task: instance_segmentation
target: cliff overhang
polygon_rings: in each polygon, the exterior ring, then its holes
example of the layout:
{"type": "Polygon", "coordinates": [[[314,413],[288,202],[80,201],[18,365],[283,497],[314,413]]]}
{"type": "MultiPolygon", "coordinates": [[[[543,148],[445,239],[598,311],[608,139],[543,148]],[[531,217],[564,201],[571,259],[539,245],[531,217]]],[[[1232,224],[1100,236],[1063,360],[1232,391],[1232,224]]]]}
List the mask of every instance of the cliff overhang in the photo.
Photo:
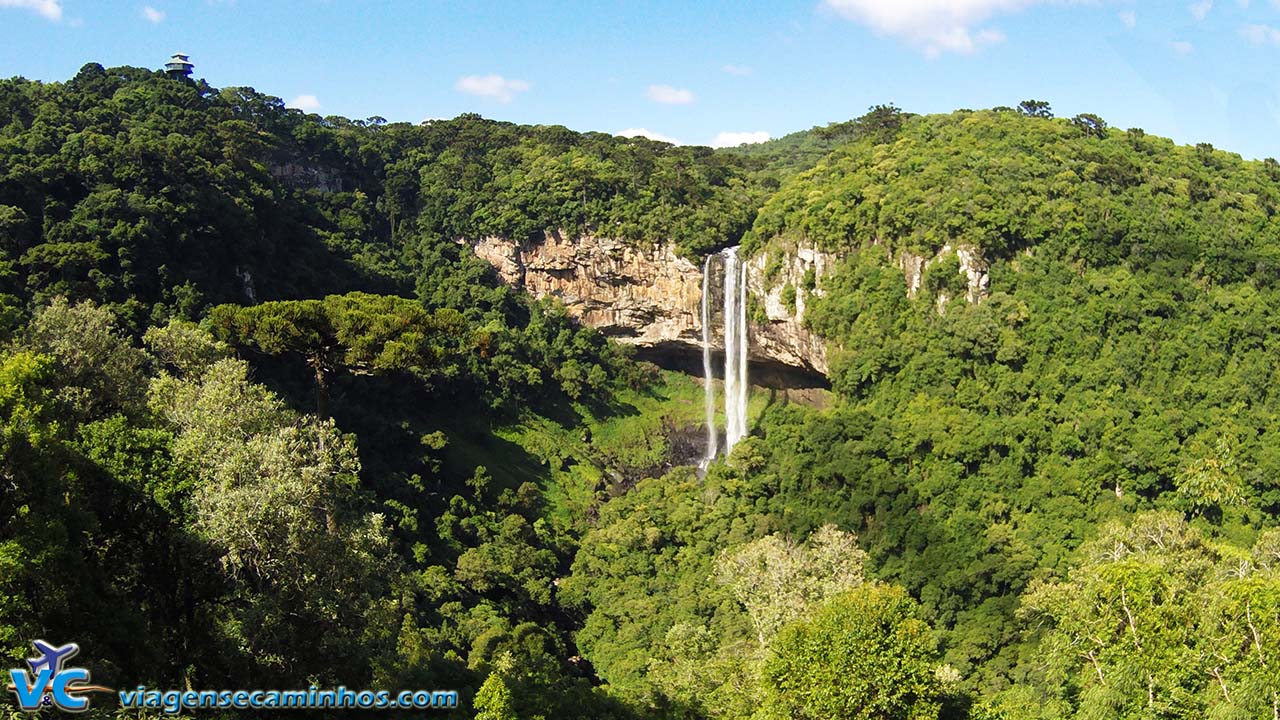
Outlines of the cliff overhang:
{"type": "MultiPolygon", "coordinates": [[[[539,238],[524,242],[496,236],[458,240],[491,265],[504,283],[539,297],[557,297],[573,317],[619,342],[637,347],[637,355],[668,367],[701,374],[702,334],[701,330],[702,268],[677,253],[673,243],[640,245],[617,239],[588,235],[572,238],[554,230],[539,238]]],[[[747,260],[749,293],[763,303],[763,315],[758,308],[749,321],[749,359],[752,376],[761,384],[776,387],[825,387],[828,368],[826,344],[803,325],[803,299],[791,306],[782,298],[782,289],[822,275],[835,263],[832,257],[804,247],[770,266],[767,280],[765,257],[747,260]]],[[[722,351],[718,338],[712,342],[717,354],[722,351]]],[[[712,288],[720,287],[713,277],[712,288]]]]}

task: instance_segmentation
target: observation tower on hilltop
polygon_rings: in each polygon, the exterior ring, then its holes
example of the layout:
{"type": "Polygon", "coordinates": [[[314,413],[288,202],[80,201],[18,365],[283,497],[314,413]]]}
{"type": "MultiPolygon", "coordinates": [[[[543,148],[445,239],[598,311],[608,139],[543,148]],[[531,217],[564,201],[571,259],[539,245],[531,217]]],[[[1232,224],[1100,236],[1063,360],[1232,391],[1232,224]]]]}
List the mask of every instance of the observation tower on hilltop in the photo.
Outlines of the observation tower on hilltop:
{"type": "Polygon", "coordinates": [[[190,79],[195,65],[189,61],[189,55],[181,53],[174,53],[165,66],[165,71],[168,76],[173,79],[190,79]]]}

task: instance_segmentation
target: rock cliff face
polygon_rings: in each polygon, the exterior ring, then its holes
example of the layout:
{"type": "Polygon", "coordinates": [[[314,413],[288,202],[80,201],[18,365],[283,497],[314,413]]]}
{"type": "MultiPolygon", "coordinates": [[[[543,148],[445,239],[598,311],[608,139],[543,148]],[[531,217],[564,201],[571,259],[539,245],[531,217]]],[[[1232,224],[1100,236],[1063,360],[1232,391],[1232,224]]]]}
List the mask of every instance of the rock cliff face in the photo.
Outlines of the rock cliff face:
{"type": "Polygon", "coordinates": [[[557,233],[548,233],[541,243],[522,244],[498,237],[488,237],[469,243],[476,255],[490,263],[505,283],[525,290],[536,297],[558,297],[573,317],[622,342],[644,347],[672,343],[700,346],[701,269],[685,259],[677,257],[671,245],[648,248],[633,247],[622,241],[588,236],[573,241],[557,233]]]}
{"type": "MultiPolygon", "coordinates": [[[[978,250],[970,246],[961,245],[955,248],[948,244],[943,246],[935,257],[927,258],[907,252],[902,252],[899,256],[899,265],[906,276],[908,297],[914,297],[921,286],[924,272],[930,266],[953,252],[967,281],[966,300],[971,303],[978,303],[987,296],[989,288],[989,266],[978,250]]],[[[939,305],[944,304],[946,299],[944,294],[939,300],[939,305]]]]}
{"type": "MultiPolygon", "coordinates": [[[[464,241],[480,257],[492,265],[504,282],[539,297],[557,296],[575,318],[667,364],[701,374],[701,320],[702,268],[678,255],[671,243],[639,247],[620,240],[590,236],[573,239],[551,231],[538,241],[522,243],[496,236],[464,241]]],[[[827,344],[802,326],[808,300],[822,293],[821,279],[834,270],[838,257],[809,246],[775,242],[766,250],[746,260],[748,283],[753,309],[749,317],[749,353],[754,381],[777,387],[808,387],[828,374],[827,344]]],[[[974,247],[946,245],[931,259],[901,251],[895,260],[904,273],[909,297],[918,294],[928,268],[954,254],[967,287],[966,300],[979,303],[988,293],[988,264],[974,247]]],[[[721,351],[723,269],[713,260],[711,271],[713,341],[721,351]]],[[[947,300],[944,290],[936,299],[940,312],[947,300]]]]}
{"type": "Polygon", "coordinates": [[[767,322],[752,324],[751,350],[788,366],[802,368],[825,375],[829,372],[826,342],[803,327],[807,300],[813,295],[822,293],[817,282],[835,267],[836,257],[803,245],[780,252],[776,250],[756,255],[748,260],[748,285],[751,295],[762,300],[767,322]]]}
{"type": "Polygon", "coordinates": [[[310,189],[328,193],[341,192],[343,188],[343,184],[340,174],[336,170],[307,163],[290,160],[286,160],[271,166],[270,170],[272,177],[283,183],[299,189],[310,189]]]}
{"type": "MultiPolygon", "coordinates": [[[[465,241],[479,257],[491,264],[506,283],[539,297],[558,296],[571,315],[609,336],[648,351],[695,359],[700,368],[702,268],[677,255],[671,243],[639,248],[619,240],[590,236],[571,239],[552,231],[538,242],[522,243],[494,236],[465,241]]],[[[781,266],[772,268],[772,277],[765,282],[766,257],[754,258],[748,261],[748,286],[754,298],[763,299],[767,322],[750,322],[749,360],[763,372],[760,377],[791,371],[824,377],[828,369],[825,343],[802,327],[804,292],[798,292],[793,313],[781,295],[787,283],[799,288],[807,275],[819,278],[833,263],[829,256],[802,248],[782,259],[781,266]]],[[[718,293],[720,280],[713,270],[712,286],[718,293]]]]}

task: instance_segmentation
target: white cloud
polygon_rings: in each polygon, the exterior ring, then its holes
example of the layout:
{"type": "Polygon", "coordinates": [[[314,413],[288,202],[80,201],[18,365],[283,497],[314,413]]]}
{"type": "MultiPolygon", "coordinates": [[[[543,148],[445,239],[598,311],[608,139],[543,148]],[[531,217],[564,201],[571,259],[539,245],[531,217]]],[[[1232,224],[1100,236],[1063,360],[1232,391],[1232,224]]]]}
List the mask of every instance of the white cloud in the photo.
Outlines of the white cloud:
{"type": "Polygon", "coordinates": [[[1136,25],[1136,11],[1123,11],[1118,14],[1118,16],[1127,29],[1133,29],[1136,25]]]}
{"type": "Polygon", "coordinates": [[[1213,0],[1199,0],[1188,5],[1188,10],[1197,21],[1204,20],[1213,6],[1213,0]]]}
{"type": "Polygon", "coordinates": [[[732,75],[743,76],[748,76],[754,73],[750,67],[731,64],[725,64],[722,69],[725,72],[732,75]]]}
{"type": "Polygon", "coordinates": [[[676,88],[672,86],[659,84],[660,85],[649,85],[646,95],[652,101],[664,104],[688,104],[694,101],[694,95],[689,89],[676,88]]]}
{"type": "Polygon", "coordinates": [[[321,104],[315,95],[307,94],[303,94],[294,98],[287,103],[287,106],[309,112],[315,112],[321,108],[321,104]]]}
{"type": "Polygon", "coordinates": [[[880,35],[898,38],[923,49],[927,57],[936,57],[943,52],[972,53],[980,47],[1002,41],[1005,36],[993,28],[974,28],[996,14],[1016,11],[1051,0],[822,0],[822,5],[844,18],[867,26],[880,35]]]}
{"type": "Polygon", "coordinates": [[[619,131],[616,135],[627,138],[638,137],[644,137],[652,140],[669,143],[675,145],[681,145],[680,141],[674,138],[643,128],[630,128],[619,131]]]}
{"type": "Polygon", "coordinates": [[[1254,45],[1261,45],[1267,43],[1280,45],[1280,29],[1261,24],[1251,24],[1243,26],[1240,30],[1241,36],[1254,45]]]}
{"type": "Polygon", "coordinates": [[[142,8],[141,13],[146,20],[154,24],[159,24],[165,19],[166,13],[148,5],[142,8]]]}
{"type": "Polygon", "coordinates": [[[20,8],[33,11],[51,21],[57,22],[62,19],[63,9],[60,0],[0,0],[0,8],[20,8]]]}
{"type": "Polygon", "coordinates": [[[530,86],[528,82],[516,79],[508,79],[496,74],[480,76],[465,76],[458,79],[454,87],[459,91],[468,94],[495,99],[502,103],[508,103],[514,98],[516,93],[527,91],[530,86]]]}
{"type": "Polygon", "coordinates": [[[1179,55],[1186,55],[1191,53],[1195,49],[1192,43],[1188,41],[1174,41],[1170,43],[1170,47],[1179,55]]]}
{"type": "Polygon", "coordinates": [[[764,142],[770,140],[770,134],[765,131],[754,131],[732,132],[727,131],[718,133],[711,142],[711,147],[717,148],[730,147],[735,147],[742,144],[752,144],[764,142]]]}

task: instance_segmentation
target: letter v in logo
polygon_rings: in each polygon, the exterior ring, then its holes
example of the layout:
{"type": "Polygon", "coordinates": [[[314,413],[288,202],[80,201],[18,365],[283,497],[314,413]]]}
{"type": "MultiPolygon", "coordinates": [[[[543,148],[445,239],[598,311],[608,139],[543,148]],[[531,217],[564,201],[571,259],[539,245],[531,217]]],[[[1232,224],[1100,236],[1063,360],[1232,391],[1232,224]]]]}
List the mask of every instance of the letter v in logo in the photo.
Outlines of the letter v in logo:
{"type": "Polygon", "coordinates": [[[52,670],[47,667],[42,669],[30,683],[31,677],[27,671],[19,669],[10,669],[11,683],[10,688],[16,695],[20,709],[24,711],[32,711],[40,709],[43,696],[52,676],[52,670]]]}

